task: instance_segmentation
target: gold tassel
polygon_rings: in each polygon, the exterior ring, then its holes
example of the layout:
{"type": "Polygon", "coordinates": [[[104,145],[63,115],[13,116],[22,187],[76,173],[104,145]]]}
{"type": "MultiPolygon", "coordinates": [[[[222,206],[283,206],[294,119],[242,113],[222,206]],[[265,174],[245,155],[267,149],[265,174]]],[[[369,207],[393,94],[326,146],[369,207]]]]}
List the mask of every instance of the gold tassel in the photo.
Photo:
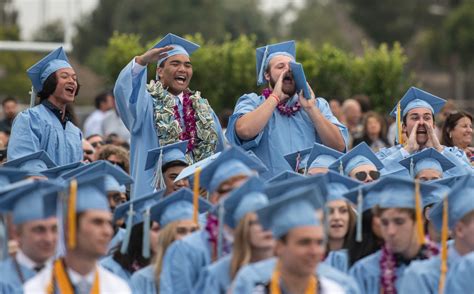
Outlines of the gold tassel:
{"type": "Polygon", "coordinates": [[[401,106],[400,102],[398,102],[397,107],[397,114],[396,121],[397,125],[398,143],[402,145],[404,144],[403,139],[401,120],[401,106]]]}
{"type": "Polygon", "coordinates": [[[425,242],[425,236],[423,223],[422,210],[422,206],[420,190],[420,184],[419,180],[415,180],[415,201],[416,217],[418,237],[418,243],[422,246],[425,242]]]}
{"type": "Polygon", "coordinates": [[[200,185],[200,177],[201,169],[202,168],[198,167],[195,172],[194,174],[194,178],[193,197],[193,219],[194,223],[198,224],[199,209],[200,185]]]}
{"type": "Polygon", "coordinates": [[[76,212],[77,190],[77,181],[73,179],[70,183],[70,190],[68,202],[68,248],[73,250],[76,246],[76,212]]]}
{"type": "Polygon", "coordinates": [[[444,290],[445,281],[446,275],[448,269],[447,266],[448,250],[447,246],[448,234],[448,199],[447,194],[443,201],[443,215],[442,219],[441,242],[441,259],[440,276],[438,289],[438,293],[442,294],[444,290]]]}
{"type": "MultiPolygon", "coordinates": [[[[273,271],[269,286],[271,294],[281,294],[280,285],[280,269],[281,265],[279,262],[276,266],[275,270],[273,271]]],[[[318,279],[313,275],[311,275],[310,279],[309,279],[307,287],[305,291],[305,294],[309,294],[318,293],[318,279]]]]}

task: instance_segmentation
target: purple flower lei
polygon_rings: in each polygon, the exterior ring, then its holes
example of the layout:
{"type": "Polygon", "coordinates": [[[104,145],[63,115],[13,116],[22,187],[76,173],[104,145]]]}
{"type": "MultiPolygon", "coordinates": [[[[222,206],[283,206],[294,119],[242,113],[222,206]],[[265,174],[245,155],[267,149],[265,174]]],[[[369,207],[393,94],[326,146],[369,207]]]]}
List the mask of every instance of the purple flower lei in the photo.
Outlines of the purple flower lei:
{"type": "Polygon", "coordinates": [[[218,218],[214,215],[210,213],[209,213],[207,217],[207,220],[205,229],[209,234],[209,239],[208,239],[212,246],[212,258],[213,260],[217,258],[218,235],[218,229],[219,231],[218,224],[218,218]]]}
{"type": "MultiPolygon", "coordinates": [[[[396,264],[395,255],[389,250],[386,244],[382,246],[381,256],[379,265],[381,270],[381,285],[382,289],[381,293],[388,294],[396,294],[397,292],[395,285],[396,279],[396,264]]],[[[431,257],[439,254],[439,249],[437,245],[433,242],[427,240],[420,250],[421,259],[427,259],[431,257]]]]}
{"type": "MultiPolygon", "coordinates": [[[[298,101],[292,106],[286,106],[284,102],[280,102],[277,107],[278,110],[282,115],[290,117],[300,110],[301,106],[299,102],[298,101]]],[[[265,98],[266,99],[271,95],[272,91],[270,88],[265,88],[264,90],[263,88],[262,94],[265,98]]]]}
{"type": "MultiPolygon", "coordinates": [[[[183,111],[184,117],[183,116],[184,125],[183,132],[179,135],[179,139],[183,141],[189,139],[187,147],[188,153],[194,149],[196,143],[197,137],[196,123],[195,114],[194,108],[192,106],[192,102],[190,98],[190,91],[183,91],[183,111]]],[[[181,117],[177,105],[174,105],[173,107],[175,119],[179,122],[181,121],[181,117]]]]}

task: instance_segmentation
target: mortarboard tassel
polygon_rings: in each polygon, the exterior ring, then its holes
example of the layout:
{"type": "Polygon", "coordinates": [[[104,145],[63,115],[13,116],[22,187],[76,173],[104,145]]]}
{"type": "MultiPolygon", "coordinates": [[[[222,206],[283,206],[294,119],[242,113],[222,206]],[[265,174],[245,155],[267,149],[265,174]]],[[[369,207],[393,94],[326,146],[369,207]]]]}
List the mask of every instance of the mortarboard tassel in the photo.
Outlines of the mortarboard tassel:
{"type": "Polygon", "coordinates": [[[258,85],[262,85],[264,82],[263,74],[266,58],[267,60],[268,54],[268,46],[266,46],[265,49],[263,56],[261,66],[260,64],[260,69],[258,73],[258,82],[257,80],[258,85]]]}
{"type": "Polygon", "coordinates": [[[66,211],[68,207],[67,203],[68,201],[68,197],[67,192],[63,191],[59,192],[59,196],[57,199],[56,216],[58,220],[57,234],[58,234],[56,251],[55,258],[60,258],[66,254],[66,246],[65,242],[66,238],[66,232],[65,227],[67,223],[67,219],[65,218],[67,215],[67,211],[66,211]]]}
{"type": "Polygon", "coordinates": [[[223,232],[224,216],[225,210],[224,212],[224,207],[223,203],[220,203],[218,209],[218,236],[217,253],[217,257],[218,261],[222,256],[223,250],[223,232]]]}
{"type": "Polygon", "coordinates": [[[411,176],[414,178],[415,178],[414,166],[414,162],[412,157],[410,160],[410,162],[409,171],[411,176]]]}
{"type": "Polygon", "coordinates": [[[443,215],[442,219],[441,240],[441,257],[440,276],[438,289],[438,293],[442,294],[444,292],[444,288],[447,271],[448,270],[447,266],[448,250],[447,246],[448,236],[448,199],[447,194],[443,201],[443,215]]]}
{"type": "Polygon", "coordinates": [[[2,216],[0,216],[0,239],[2,247],[1,246],[0,260],[3,260],[7,258],[8,256],[8,239],[9,241],[7,226],[6,221],[6,217],[4,220],[2,216]]]}
{"type": "Polygon", "coordinates": [[[297,154],[296,160],[295,171],[296,172],[298,173],[299,172],[299,168],[301,161],[301,155],[299,151],[297,154]]]}
{"type": "Polygon", "coordinates": [[[342,175],[344,175],[344,172],[342,160],[341,159],[339,166],[339,173],[342,175]]]}
{"type": "Polygon", "coordinates": [[[163,156],[163,152],[161,149],[158,161],[156,165],[153,179],[152,183],[153,187],[159,190],[166,188],[162,171],[163,156]]]}
{"type": "Polygon", "coordinates": [[[31,108],[35,106],[36,98],[37,94],[33,86],[31,87],[30,96],[30,105],[29,107],[31,108]]]}
{"type": "Polygon", "coordinates": [[[194,175],[193,197],[193,220],[195,224],[198,224],[199,209],[200,185],[200,179],[201,167],[197,167],[195,172],[194,175]]]}
{"type": "Polygon", "coordinates": [[[420,184],[419,180],[415,180],[415,202],[416,216],[418,239],[418,243],[422,246],[425,242],[425,237],[423,220],[422,213],[422,206],[420,190],[420,184]]]}
{"type": "Polygon", "coordinates": [[[122,242],[120,251],[122,254],[126,254],[128,250],[128,246],[130,241],[131,234],[133,222],[133,218],[134,212],[133,207],[133,203],[131,203],[129,209],[129,210],[127,213],[126,230],[124,238],[122,242]]]}
{"type": "Polygon", "coordinates": [[[397,139],[398,143],[402,145],[404,144],[403,139],[402,129],[401,122],[401,106],[400,102],[398,102],[397,107],[397,114],[396,118],[397,128],[397,139]]]}
{"type": "Polygon", "coordinates": [[[145,210],[143,218],[143,238],[142,251],[142,255],[145,259],[150,257],[150,226],[151,222],[150,217],[150,209],[149,207],[145,210]]]}
{"type": "Polygon", "coordinates": [[[74,249],[76,246],[76,213],[77,191],[77,180],[73,179],[70,183],[70,191],[68,201],[68,221],[67,219],[68,227],[68,249],[74,249]]]}
{"type": "Polygon", "coordinates": [[[362,228],[363,224],[362,224],[363,204],[363,199],[362,190],[359,186],[357,200],[357,216],[356,235],[356,242],[362,242],[362,228]]]}

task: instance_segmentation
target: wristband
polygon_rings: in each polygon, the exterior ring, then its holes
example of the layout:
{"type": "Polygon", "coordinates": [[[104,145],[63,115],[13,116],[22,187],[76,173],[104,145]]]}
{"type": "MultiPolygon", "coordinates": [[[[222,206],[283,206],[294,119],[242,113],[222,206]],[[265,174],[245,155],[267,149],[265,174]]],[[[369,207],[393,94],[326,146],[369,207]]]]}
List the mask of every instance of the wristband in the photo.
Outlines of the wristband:
{"type": "Polygon", "coordinates": [[[278,105],[280,102],[280,98],[276,95],[272,93],[270,96],[271,97],[275,98],[275,99],[277,102],[278,105]]]}

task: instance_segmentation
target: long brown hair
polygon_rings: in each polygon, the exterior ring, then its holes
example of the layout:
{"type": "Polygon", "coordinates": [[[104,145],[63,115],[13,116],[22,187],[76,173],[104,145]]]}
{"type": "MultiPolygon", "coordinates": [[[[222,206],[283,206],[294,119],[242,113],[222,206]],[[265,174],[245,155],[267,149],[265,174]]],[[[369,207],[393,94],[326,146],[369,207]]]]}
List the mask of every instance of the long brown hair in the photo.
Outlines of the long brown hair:
{"type": "Polygon", "coordinates": [[[459,120],[465,117],[469,118],[472,124],[473,118],[470,114],[466,112],[461,111],[459,112],[453,113],[448,116],[445,121],[442,128],[441,144],[449,147],[453,147],[454,145],[452,138],[450,138],[449,134],[456,126],[459,120]]]}
{"type": "MultiPolygon", "coordinates": [[[[351,204],[347,201],[345,201],[348,211],[349,215],[348,230],[344,238],[343,246],[342,249],[346,249],[349,247],[350,241],[354,237],[354,233],[356,224],[356,214],[351,204]]],[[[326,247],[326,252],[328,253],[330,252],[329,243],[330,242],[327,242],[326,247]]],[[[328,239],[329,237],[329,231],[328,233],[328,239]]]]}
{"type": "Polygon", "coordinates": [[[231,279],[234,279],[239,269],[245,265],[249,264],[251,259],[252,251],[250,240],[250,229],[253,213],[247,213],[240,221],[236,228],[234,232],[234,240],[230,271],[231,279]]]}
{"type": "Polygon", "coordinates": [[[177,232],[177,228],[180,221],[175,221],[168,224],[163,228],[159,232],[157,245],[155,258],[154,265],[155,281],[157,292],[160,287],[160,275],[161,275],[163,259],[167,249],[176,239],[177,232]]]}

